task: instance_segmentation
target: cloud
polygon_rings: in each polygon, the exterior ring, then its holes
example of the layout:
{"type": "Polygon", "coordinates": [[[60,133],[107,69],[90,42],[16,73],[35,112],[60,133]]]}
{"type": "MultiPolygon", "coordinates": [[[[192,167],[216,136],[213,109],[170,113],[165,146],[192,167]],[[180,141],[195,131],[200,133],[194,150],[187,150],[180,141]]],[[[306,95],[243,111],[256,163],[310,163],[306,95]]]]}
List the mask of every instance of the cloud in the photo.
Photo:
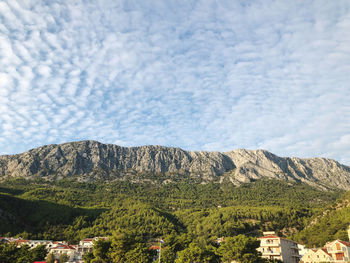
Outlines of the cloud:
{"type": "Polygon", "coordinates": [[[150,2],[146,1],[106,1],[84,3],[80,1],[59,1],[41,2],[12,0],[0,2],[0,132],[2,153],[16,153],[45,144],[87,139],[91,139],[128,146],[155,144],[179,147],[190,150],[205,150],[226,151],[238,148],[264,148],[280,155],[305,157],[320,156],[331,157],[350,165],[350,149],[346,147],[349,134],[350,105],[348,101],[350,77],[350,5],[347,1],[295,2],[258,1],[249,3],[241,1],[189,1],[180,5],[167,1],[150,2]]]}

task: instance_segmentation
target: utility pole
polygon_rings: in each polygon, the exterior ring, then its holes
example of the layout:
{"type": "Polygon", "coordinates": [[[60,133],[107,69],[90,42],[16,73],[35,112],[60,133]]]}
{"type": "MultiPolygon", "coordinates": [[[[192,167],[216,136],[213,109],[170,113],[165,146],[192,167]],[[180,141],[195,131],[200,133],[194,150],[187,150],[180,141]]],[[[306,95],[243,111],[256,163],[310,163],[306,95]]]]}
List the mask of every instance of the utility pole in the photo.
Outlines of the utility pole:
{"type": "Polygon", "coordinates": [[[159,263],[161,263],[161,246],[162,242],[161,241],[161,237],[159,240],[160,247],[159,252],[159,263]]]}

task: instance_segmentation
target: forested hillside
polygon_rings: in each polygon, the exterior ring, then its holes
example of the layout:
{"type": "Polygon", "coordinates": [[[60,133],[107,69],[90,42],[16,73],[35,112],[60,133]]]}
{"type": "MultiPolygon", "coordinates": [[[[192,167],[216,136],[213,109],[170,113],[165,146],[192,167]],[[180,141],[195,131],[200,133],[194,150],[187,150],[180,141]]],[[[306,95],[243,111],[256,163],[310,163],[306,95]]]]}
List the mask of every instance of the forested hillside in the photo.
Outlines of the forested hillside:
{"type": "MultiPolygon", "coordinates": [[[[273,180],[262,180],[237,187],[231,184],[194,184],[189,181],[183,182],[164,184],[122,182],[98,183],[80,183],[68,180],[62,180],[54,182],[47,182],[43,180],[32,180],[17,179],[2,182],[0,186],[0,216],[3,223],[0,226],[0,235],[18,235],[24,238],[41,239],[64,239],[74,243],[85,237],[111,235],[114,230],[119,229],[124,232],[133,232],[145,238],[173,235],[186,235],[189,241],[196,239],[214,240],[218,237],[242,234],[257,236],[264,230],[274,230],[283,235],[290,235],[304,228],[312,216],[316,215],[340,196],[342,192],[323,192],[306,185],[273,180]]],[[[296,236],[301,240],[308,243],[304,236],[296,236]]]]}
{"type": "Polygon", "coordinates": [[[332,240],[339,239],[345,241],[349,241],[347,230],[349,226],[350,222],[350,192],[346,192],[338,199],[336,203],[321,211],[313,216],[306,225],[305,228],[294,236],[294,239],[304,243],[310,247],[318,247],[322,246],[327,242],[332,240]]]}

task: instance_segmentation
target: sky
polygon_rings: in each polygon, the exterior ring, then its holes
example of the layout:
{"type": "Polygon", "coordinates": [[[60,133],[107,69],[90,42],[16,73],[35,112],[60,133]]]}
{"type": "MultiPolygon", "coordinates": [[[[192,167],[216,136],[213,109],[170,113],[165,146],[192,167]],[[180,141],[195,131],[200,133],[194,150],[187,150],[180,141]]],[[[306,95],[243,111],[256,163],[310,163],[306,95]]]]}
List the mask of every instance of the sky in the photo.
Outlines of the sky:
{"type": "Polygon", "coordinates": [[[239,148],[268,150],[280,156],[311,157],[328,157],[350,166],[350,0],[289,1],[211,0],[196,1],[186,0],[97,0],[93,1],[73,0],[48,1],[24,0],[0,0],[0,154],[15,154],[44,145],[83,140],[93,140],[125,146],[158,145],[177,147],[187,150],[219,151],[224,152],[239,148]]]}

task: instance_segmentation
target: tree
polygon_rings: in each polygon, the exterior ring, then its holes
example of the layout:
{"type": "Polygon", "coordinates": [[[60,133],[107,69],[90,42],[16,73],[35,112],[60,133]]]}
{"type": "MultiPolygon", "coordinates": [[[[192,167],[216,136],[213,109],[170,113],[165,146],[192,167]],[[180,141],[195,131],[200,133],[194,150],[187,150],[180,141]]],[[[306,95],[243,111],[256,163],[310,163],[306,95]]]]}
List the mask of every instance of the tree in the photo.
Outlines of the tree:
{"type": "Polygon", "coordinates": [[[131,248],[131,238],[128,234],[116,232],[112,237],[111,247],[109,255],[110,255],[110,259],[111,257],[115,263],[124,262],[125,260],[125,255],[131,248]]]}
{"type": "Polygon", "coordinates": [[[24,245],[19,248],[16,247],[18,246],[14,243],[9,243],[11,244],[3,243],[5,244],[0,244],[0,262],[12,262],[16,263],[31,262],[38,260],[44,260],[46,256],[47,252],[45,246],[39,246],[35,248],[31,249],[28,245],[24,245]]]}
{"type": "Polygon", "coordinates": [[[86,263],[91,263],[94,258],[94,256],[92,252],[87,252],[89,253],[85,253],[83,256],[83,261],[86,263]]]}
{"type": "Polygon", "coordinates": [[[64,263],[68,261],[69,259],[68,255],[65,253],[63,255],[62,253],[59,257],[59,261],[58,259],[59,263],[64,263]]]}
{"type": "Polygon", "coordinates": [[[149,250],[145,244],[139,243],[137,243],[133,249],[127,252],[125,256],[126,262],[135,263],[151,263],[154,255],[152,251],[149,250]]]}
{"type": "Polygon", "coordinates": [[[33,261],[30,249],[28,245],[24,245],[17,249],[16,256],[16,261],[13,262],[19,263],[28,262],[28,263],[33,261]]]}
{"type": "Polygon", "coordinates": [[[49,263],[54,263],[55,259],[55,255],[53,253],[49,253],[46,258],[46,262],[49,263]]]}
{"type": "Polygon", "coordinates": [[[18,249],[15,243],[8,244],[4,243],[5,244],[0,244],[0,262],[16,262],[17,255],[18,249]]]}
{"type": "Polygon", "coordinates": [[[238,235],[238,236],[226,238],[225,242],[220,246],[217,252],[222,258],[222,262],[227,262],[236,261],[242,263],[252,263],[263,262],[262,258],[260,257],[260,253],[256,250],[259,246],[259,242],[256,238],[250,237],[243,235],[238,235]]]}
{"type": "Polygon", "coordinates": [[[30,250],[33,260],[31,261],[41,261],[45,259],[47,255],[48,251],[45,245],[40,245],[30,250]]]}
{"type": "Polygon", "coordinates": [[[99,260],[99,262],[108,262],[109,260],[109,251],[111,247],[111,243],[110,241],[106,241],[102,239],[99,239],[95,241],[93,245],[93,255],[95,259],[91,262],[98,262],[95,260],[99,260]]]}
{"type": "Polygon", "coordinates": [[[218,257],[215,255],[214,250],[212,246],[205,246],[204,248],[193,242],[189,245],[189,247],[183,250],[178,253],[178,257],[175,262],[178,263],[211,263],[218,262],[218,257]]]}
{"type": "Polygon", "coordinates": [[[176,257],[176,253],[171,247],[167,247],[164,249],[162,249],[161,254],[161,262],[164,263],[171,263],[175,262],[176,257]]]}

